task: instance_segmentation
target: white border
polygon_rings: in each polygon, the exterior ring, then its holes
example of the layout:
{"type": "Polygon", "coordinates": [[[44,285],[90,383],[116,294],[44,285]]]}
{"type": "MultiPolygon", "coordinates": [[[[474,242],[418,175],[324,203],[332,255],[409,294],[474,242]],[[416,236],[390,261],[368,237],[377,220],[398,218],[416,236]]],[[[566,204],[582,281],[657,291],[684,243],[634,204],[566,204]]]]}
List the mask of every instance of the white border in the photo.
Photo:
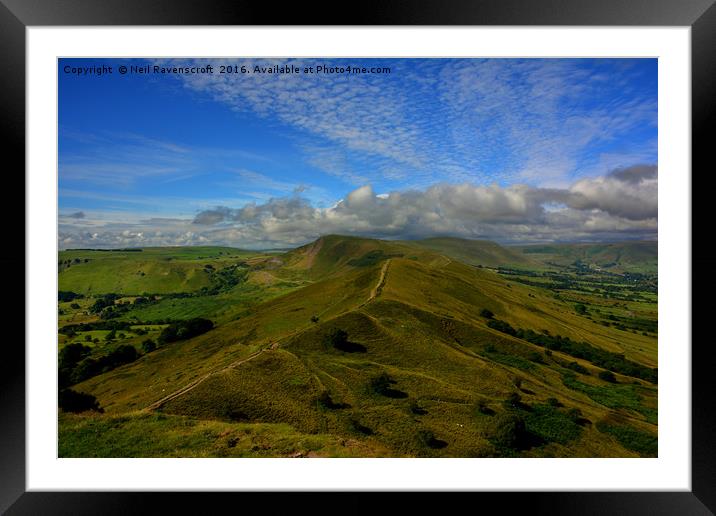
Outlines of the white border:
{"type": "Polygon", "coordinates": [[[690,27],[655,28],[509,28],[501,27],[407,28],[260,28],[256,27],[180,28],[60,28],[32,27],[27,30],[27,258],[27,490],[239,490],[321,489],[410,490],[691,490],[691,417],[690,370],[691,357],[690,162],[690,27]],[[660,267],[659,326],[659,459],[100,459],[57,459],[56,454],[56,298],[57,192],[56,183],[57,101],[56,57],[157,56],[289,56],[557,57],[639,56],[659,58],[659,263],[660,267]]]}

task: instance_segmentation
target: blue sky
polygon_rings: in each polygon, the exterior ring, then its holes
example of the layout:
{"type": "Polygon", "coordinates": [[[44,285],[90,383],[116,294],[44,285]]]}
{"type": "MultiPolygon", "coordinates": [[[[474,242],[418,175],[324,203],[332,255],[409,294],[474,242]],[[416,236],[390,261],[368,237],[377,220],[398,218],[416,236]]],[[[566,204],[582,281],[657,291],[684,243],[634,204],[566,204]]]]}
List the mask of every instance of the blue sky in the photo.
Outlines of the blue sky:
{"type": "Polygon", "coordinates": [[[505,59],[173,60],[169,61],[62,59],[59,65],[59,247],[192,244],[219,243],[247,247],[279,247],[300,244],[330,231],[388,238],[416,238],[441,234],[510,242],[652,238],[656,237],[657,61],[653,59],[505,59]],[[374,74],[218,74],[220,65],[269,66],[276,65],[390,67],[390,73],[374,74]],[[118,74],[119,65],[213,66],[214,74],[118,74]],[[65,68],[100,66],[112,66],[114,71],[100,76],[65,73],[65,68]]]}

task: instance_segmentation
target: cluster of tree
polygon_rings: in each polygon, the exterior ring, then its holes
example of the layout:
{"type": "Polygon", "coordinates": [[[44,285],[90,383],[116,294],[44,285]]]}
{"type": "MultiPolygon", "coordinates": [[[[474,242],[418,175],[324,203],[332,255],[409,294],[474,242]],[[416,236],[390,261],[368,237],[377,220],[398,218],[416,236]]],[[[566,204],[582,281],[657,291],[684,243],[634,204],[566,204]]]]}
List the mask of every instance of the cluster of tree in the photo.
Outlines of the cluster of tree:
{"type": "Polygon", "coordinates": [[[133,305],[138,306],[144,306],[152,304],[159,300],[157,296],[139,296],[134,299],[133,304],[133,305]]]}
{"type": "MultiPolygon", "coordinates": [[[[123,321],[98,321],[92,322],[66,325],[58,329],[59,333],[69,336],[71,335],[75,335],[80,332],[85,332],[97,330],[122,331],[127,331],[131,330],[132,323],[123,321]]],[[[133,323],[135,324],[142,324],[140,323],[133,323]]]]}
{"type": "MultiPolygon", "coordinates": [[[[597,287],[606,293],[610,292],[610,297],[615,298],[620,294],[630,298],[641,298],[636,292],[647,292],[656,293],[658,289],[658,282],[656,276],[630,273],[618,274],[605,271],[586,270],[578,267],[569,273],[550,271],[538,272],[502,267],[498,267],[498,273],[510,276],[510,280],[533,286],[558,290],[586,290],[597,287]],[[526,278],[546,278],[550,281],[536,281],[526,278]]],[[[551,264],[556,266],[562,268],[557,264],[551,264]]]]}
{"type": "Polygon", "coordinates": [[[84,298],[84,295],[70,291],[58,291],[58,302],[66,302],[84,298]]]}
{"type": "Polygon", "coordinates": [[[623,354],[614,353],[591,345],[586,342],[578,342],[562,336],[552,336],[544,333],[540,334],[531,330],[515,329],[509,323],[496,319],[492,319],[487,322],[489,327],[527,341],[531,343],[548,349],[562,352],[576,358],[584,359],[599,367],[628,376],[642,379],[656,384],[658,380],[658,369],[648,367],[626,359],[623,354]]]}
{"type": "Polygon", "coordinates": [[[197,295],[216,295],[220,293],[228,291],[237,285],[244,282],[248,279],[248,268],[240,264],[235,264],[216,270],[212,267],[205,267],[204,271],[210,274],[211,285],[203,288],[196,292],[197,295]]]}
{"type": "Polygon", "coordinates": [[[109,294],[105,294],[99,298],[89,307],[88,311],[93,314],[97,314],[102,312],[105,308],[113,306],[115,302],[120,296],[112,293],[107,293],[109,294]]]}
{"type": "Polygon", "coordinates": [[[214,325],[212,321],[204,318],[194,318],[188,320],[172,322],[165,328],[162,331],[158,338],[159,343],[163,344],[191,338],[207,332],[213,329],[214,325]]]}
{"type": "Polygon", "coordinates": [[[59,385],[61,389],[72,383],[73,372],[79,362],[81,361],[91,353],[91,348],[78,343],[67,344],[60,352],[59,357],[58,371],[59,373],[59,385]]]}
{"type": "Polygon", "coordinates": [[[61,351],[59,357],[59,385],[61,389],[80,382],[97,375],[134,361],[140,356],[134,347],[129,345],[121,345],[109,353],[98,357],[89,357],[92,349],[77,342],[66,346],[61,351]]]}
{"type": "Polygon", "coordinates": [[[107,252],[141,252],[144,250],[140,248],[126,248],[104,249],[82,248],[68,248],[67,251],[84,251],[107,252]]]}
{"type": "Polygon", "coordinates": [[[645,331],[654,333],[658,333],[658,321],[649,319],[620,317],[610,313],[606,318],[609,321],[602,321],[603,324],[607,326],[611,325],[612,326],[623,331],[634,330],[643,332],[645,331]]]}
{"type": "Polygon", "coordinates": [[[146,306],[157,302],[159,298],[154,295],[137,296],[133,302],[125,301],[127,302],[117,301],[121,296],[113,293],[109,293],[103,295],[94,302],[89,308],[89,312],[95,314],[100,314],[100,318],[105,320],[117,318],[123,314],[128,312],[134,307],[146,306]]]}
{"type": "Polygon", "coordinates": [[[62,270],[63,269],[69,268],[71,265],[75,264],[86,263],[90,261],[88,258],[83,259],[79,258],[73,258],[75,259],[70,259],[62,260],[58,261],[58,268],[62,270]]]}

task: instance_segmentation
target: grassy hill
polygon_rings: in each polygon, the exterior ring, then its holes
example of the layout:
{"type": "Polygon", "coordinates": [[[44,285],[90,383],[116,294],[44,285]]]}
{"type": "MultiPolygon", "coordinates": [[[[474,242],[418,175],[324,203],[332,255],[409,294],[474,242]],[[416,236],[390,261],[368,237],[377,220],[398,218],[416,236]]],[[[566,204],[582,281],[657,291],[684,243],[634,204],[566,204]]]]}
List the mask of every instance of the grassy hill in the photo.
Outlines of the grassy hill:
{"type": "Polygon", "coordinates": [[[614,272],[631,272],[656,274],[658,267],[658,242],[626,242],[603,244],[557,244],[521,246],[513,248],[532,260],[547,264],[552,264],[560,266],[569,266],[576,262],[614,272]]]}
{"type": "Polygon", "coordinates": [[[481,265],[490,267],[505,266],[531,267],[537,265],[528,255],[508,247],[504,247],[494,242],[483,240],[473,240],[443,237],[444,238],[432,238],[405,242],[406,244],[426,249],[442,254],[469,265],[481,265]]]}
{"type": "MultiPolygon", "coordinates": [[[[291,286],[267,299],[254,297],[252,302],[233,294],[246,286],[238,285],[217,296],[233,306],[230,317],[219,319],[214,329],[196,337],[162,345],[135,361],[76,384],[72,389],[95,395],[106,414],[61,418],[61,456],[85,456],[128,434],[150,427],[158,439],[176,439],[176,425],[208,427],[218,436],[211,444],[189,432],[180,445],[190,456],[278,456],[313,453],[335,456],[417,456],[434,457],[544,456],[564,457],[655,456],[657,386],[637,371],[649,371],[657,365],[657,337],[601,324],[588,298],[586,313],[552,290],[516,282],[492,270],[476,268],[477,263],[494,266],[519,256],[492,243],[439,239],[417,242],[392,242],[330,235],[283,255],[272,257],[214,254],[213,263],[241,259],[247,262],[249,277],[258,290],[291,281],[291,286]],[[232,446],[219,435],[238,434],[254,427],[262,430],[261,451],[232,446]],[[611,352],[612,374],[594,356],[611,352]]],[[[168,452],[165,444],[142,443],[113,449],[113,456],[157,456],[168,452]]],[[[610,307],[610,312],[652,317],[643,302],[610,307]]],[[[148,308],[127,311],[123,318],[146,317],[148,308]]]]}
{"type": "Polygon", "coordinates": [[[254,257],[258,253],[225,247],[186,247],[168,248],[142,248],[130,250],[74,250],[60,251],[58,261],[59,277],[59,290],[88,294],[118,293],[125,294],[192,292],[211,285],[210,277],[205,266],[220,267],[225,264],[254,257]]]}

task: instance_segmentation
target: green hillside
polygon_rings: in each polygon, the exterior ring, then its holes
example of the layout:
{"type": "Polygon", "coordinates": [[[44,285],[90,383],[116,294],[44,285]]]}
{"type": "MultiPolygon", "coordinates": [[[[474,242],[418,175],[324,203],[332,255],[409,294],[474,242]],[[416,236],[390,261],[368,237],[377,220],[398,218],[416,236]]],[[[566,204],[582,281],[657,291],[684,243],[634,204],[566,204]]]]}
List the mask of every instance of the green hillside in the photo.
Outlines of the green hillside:
{"type": "Polygon", "coordinates": [[[211,279],[205,268],[207,264],[217,267],[240,260],[245,260],[257,254],[232,248],[220,247],[183,247],[179,248],[144,248],[132,250],[74,250],[60,251],[58,260],[59,276],[59,290],[88,294],[118,293],[125,294],[192,292],[211,285],[211,279]]]}
{"type": "MultiPolygon", "coordinates": [[[[653,456],[657,454],[656,300],[617,301],[592,294],[581,283],[579,292],[518,282],[499,272],[474,266],[514,266],[534,263],[493,243],[440,239],[412,242],[393,242],[331,235],[280,256],[206,253],[184,261],[224,268],[242,260],[244,281],[218,292],[209,291],[184,299],[165,298],[127,309],[110,321],[147,322],[152,314],[170,313],[163,303],[182,301],[193,310],[187,317],[211,317],[215,326],[201,335],[161,344],[130,362],[73,384],[71,389],[95,396],[105,414],[64,415],[60,420],[62,456],[93,456],[115,439],[126,444],[112,449],[112,456],[176,456],[162,440],[174,441],[184,456],[287,456],[556,457],[622,457],[653,456]],[[260,446],[252,438],[231,446],[225,435],[245,436],[252,427],[261,432],[260,446]],[[127,442],[126,435],[138,435],[142,428],[155,432],[158,441],[127,442]],[[203,439],[192,429],[176,435],[177,425],[206,429],[203,439]]],[[[74,309],[65,301],[64,325],[74,324],[72,332],[60,329],[63,344],[82,343],[92,330],[77,325],[104,319],[83,313],[89,303],[83,298],[74,309]]],[[[134,335],[136,324],[125,331],[125,341],[139,349],[143,336],[134,335]]],[[[102,356],[106,343],[94,345],[89,358],[102,356]]],[[[164,292],[187,285],[174,282],[164,292]]]]}
{"type": "Polygon", "coordinates": [[[603,244],[562,244],[534,245],[514,247],[514,251],[520,251],[524,256],[541,263],[562,266],[581,264],[591,267],[596,267],[613,272],[656,273],[658,268],[658,242],[627,242],[603,244]]]}
{"type": "Polygon", "coordinates": [[[483,240],[473,240],[443,237],[445,238],[432,238],[406,242],[409,245],[416,246],[449,256],[454,259],[469,265],[479,265],[491,267],[504,266],[519,266],[528,267],[538,265],[528,255],[510,248],[501,246],[494,242],[483,240]]]}

